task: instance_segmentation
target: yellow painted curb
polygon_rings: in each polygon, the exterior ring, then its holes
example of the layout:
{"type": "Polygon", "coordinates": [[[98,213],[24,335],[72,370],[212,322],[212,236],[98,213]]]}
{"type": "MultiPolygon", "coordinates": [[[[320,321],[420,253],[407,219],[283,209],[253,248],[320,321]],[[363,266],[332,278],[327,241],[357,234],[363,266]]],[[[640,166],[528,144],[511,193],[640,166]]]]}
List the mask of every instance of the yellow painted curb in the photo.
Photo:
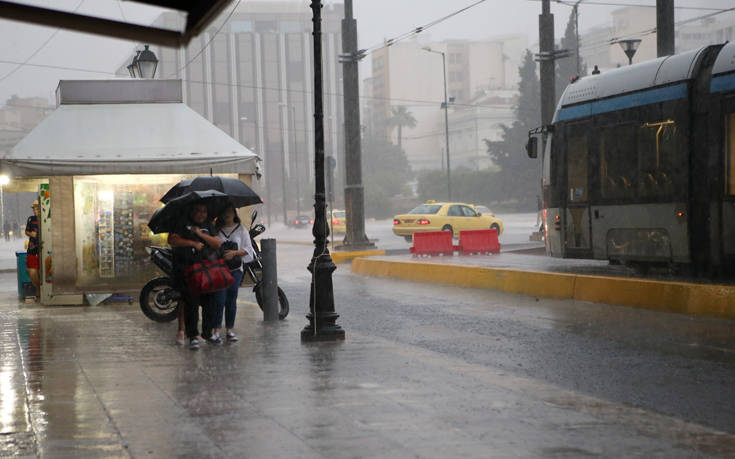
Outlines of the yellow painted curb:
{"type": "Polygon", "coordinates": [[[568,299],[626,306],[669,312],[731,318],[735,318],[735,286],[719,285],[708,285],[680,282],[657,281],[637,279],[544,272],[437,263],[395,261],[358,258],[353,260],[351,271],[359,274],[457,286],[495,290],[545,298],[568,299]]]}
{"type": "Polygon", "coordinates": [[[336,251],[331,253],[331,256],[334,263],[342,263],[354,260],[356,258],[361,257],[382,256],[386,254],[386,250],[370,250],[368,251],[339,252],[336,251]]]}

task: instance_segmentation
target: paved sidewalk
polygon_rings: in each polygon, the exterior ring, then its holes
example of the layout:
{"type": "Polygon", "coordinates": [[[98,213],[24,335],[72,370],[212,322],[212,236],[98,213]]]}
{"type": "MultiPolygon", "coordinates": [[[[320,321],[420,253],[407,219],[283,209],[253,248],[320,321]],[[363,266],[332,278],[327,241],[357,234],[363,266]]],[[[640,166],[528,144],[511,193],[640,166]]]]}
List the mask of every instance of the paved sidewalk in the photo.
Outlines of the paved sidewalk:
{"type": "Polygon", "coordinates": [[[305,322],[300,310],[307,298],[291,297],[292,315],[285,321],[264,325],[258,306],[241,301],[237,324],[241,342],[192,351],[174,345],[175,324],[157,324],[146,319],[135,305],[102,305],[95,307],[47,307],[18,303],[12,292],[13,278],[0,274],[0,345],[2,352],[0,371],[0,456],[82,457],[309,458],[585,457],[589,456],[626,457],[687,457],[714,454],[735,455],[735,436],[681,420],[596,398],[414,346],[348,331],[345,343],[301,344],[299,333],[305,322]]]}

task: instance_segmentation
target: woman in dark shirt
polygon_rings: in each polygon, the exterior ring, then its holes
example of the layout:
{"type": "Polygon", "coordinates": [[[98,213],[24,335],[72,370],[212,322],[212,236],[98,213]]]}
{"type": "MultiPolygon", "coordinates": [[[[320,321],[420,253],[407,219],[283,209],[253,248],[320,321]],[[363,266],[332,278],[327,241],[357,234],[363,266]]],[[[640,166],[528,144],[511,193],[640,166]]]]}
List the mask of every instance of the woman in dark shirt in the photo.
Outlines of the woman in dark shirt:
{"type": "Polygon", "coordinates": [[[26,261],[26,267],[30,278],[36,290],[36,299],[40,298],[40,281],[39,268],[40,270],[39,229],[38,217],[39,211],[39,203],[37,199],[32,205],[34,215],[28,217],[25,230],[25,234],[29,237],[26,261]]]}
{"type": "Polygon", "coordinates": [[[190,294],[184,280],[183,272],[201,257],[203,252],[209,249],[219,249],[221,245],[220,239],[216,237],[208,215],[207,206],[201,202],[191,206],[187,219],[181,224],[177,230],[169,234],[168,243],[173,249],[176,282],[181,286],[183,313],[186,336],[189,340],[189,347],[196,350],[199,346],[198,319],[200,304],[202,308],[202,328],[204,337],[208,339],[212,332],[214,309],[213,298],[211,294],[195,297],[190,294]]]}

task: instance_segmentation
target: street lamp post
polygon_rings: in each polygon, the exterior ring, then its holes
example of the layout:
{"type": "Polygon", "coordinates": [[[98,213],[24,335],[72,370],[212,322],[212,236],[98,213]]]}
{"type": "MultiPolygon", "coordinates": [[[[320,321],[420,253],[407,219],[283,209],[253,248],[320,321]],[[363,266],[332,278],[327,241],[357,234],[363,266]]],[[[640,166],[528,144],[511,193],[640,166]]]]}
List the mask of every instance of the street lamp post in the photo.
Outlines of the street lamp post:
{"type": "Polygon", "coordinates": [[[442,57],[444,84],[444,101],[442,105],[445,112],[445,141],[447,173],[447,185],[448,201],[452,201],[451,180],[450,151],[448,110],[449,106],[447,87],[446,60],[445,52],[439,51],[435,51],[428,47],[421,48],[428,52],[442,55],[442,57]]]}
{"type": "Polygon", "coordinates": [[[629,65],[632,65],[632,60],[642,40],[640,39],[625,39],[617,41],[617,42],[621,47],[629,60],[629,65]]]}
{"type": "Polygon", "coordinates": [[[310,321],[301,332],[301,340],[305,342],[345,340],[345,332],[336,322],[339,315],[335,313],[332,274],[337,269],[330,256],[327,240],[329,233],[326,210],[324,135],[322,56],[321,14],[322,4],[320,0],[311,0],[311,7],[313,13],[314,85],[315,152],[315,217],[312,231],[315,246],[314,253],[308,268],[312,275],[310,294],[310,310],[306,317],[310,321]]]}

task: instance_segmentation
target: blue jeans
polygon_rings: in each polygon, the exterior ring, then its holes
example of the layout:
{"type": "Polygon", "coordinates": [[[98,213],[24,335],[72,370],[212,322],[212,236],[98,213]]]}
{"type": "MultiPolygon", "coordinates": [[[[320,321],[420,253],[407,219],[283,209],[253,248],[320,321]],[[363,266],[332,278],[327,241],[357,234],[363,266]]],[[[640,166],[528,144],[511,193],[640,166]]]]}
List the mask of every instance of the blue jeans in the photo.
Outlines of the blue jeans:
{"type": "Polygon", "coordinates": [[[224,311],[226,328],[233,329],[234,325],[237,307],[237,301],[238,291],[244,274],[242,269],[235,271],[230,271],[235,281],[228,289],[220,291],[214,293],[216,305],[215,312],[216,310],[214,328],[222,328],[223,311],[224,311]]]}

